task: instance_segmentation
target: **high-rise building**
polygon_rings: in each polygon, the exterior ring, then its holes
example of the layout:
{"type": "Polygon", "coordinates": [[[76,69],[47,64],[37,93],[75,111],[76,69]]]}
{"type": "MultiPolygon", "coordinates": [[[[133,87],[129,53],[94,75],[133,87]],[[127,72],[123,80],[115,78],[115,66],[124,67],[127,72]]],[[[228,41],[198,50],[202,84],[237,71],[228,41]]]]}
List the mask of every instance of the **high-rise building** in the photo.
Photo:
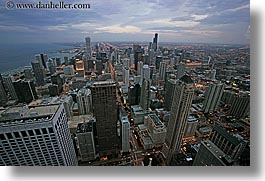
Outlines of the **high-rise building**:
{"type": "Polygon", "coordinates": [[[121,148],[122,152],[129,152],[130,148],[130,123],[127,117],[122,117],[121,122],[121,148]]]}
{"type": "Polygon", "coordinates": [[[60,93],[61,93],[63,89],[63,81],[60,75],[61,74],[55,73],[52,75],[51,76],[51,82],[56,85],[58,85],[59,94],[60,93]]]}
{"type": "Polygon", "coordinates": [[[230,111],[229,109],[229,114],[235,116],[237,118],[244,118],[250,115],[250,96],[249,92],[239,92],[238,94],[234,94],[233,98],[232,96],[230,111]]]}
{"type": "Polygon", "coordinates": [[[130,105],[138,105],[140,102],[141,88],[139,84],[133,84],[135,85],[131,85],[129,88],[128,95],[128,101],[130,105]]]}
{"type": "Polygon", "coordinates": [[[46,63],[48,60],[48,55],[46,54],[39,54],[35,55],[36,60],[35,58],[35,60],[41,63],[44,68],[47,69],[46,63]]]}
{"type": "Polygon", "coordinates": [[[144,62],[140,61],[136,64],[138,64],[137,67],[138,67],[137,70],[137,75],[142,75],[143,67],[143,63],[144,62]]]}
{"type": "Polygon", "coordinates": [[[49,105],[32,107],[21,116],[14,119],[9,119],[1,120],[0,125],[0,139],[1,143],[0,146],[1,150],[0,155],[0,165],[13,166],[77,166],[77,161],[72,138],[67,124],[67,120],[63,104],[60,105],[49,105]]]}
{"type": "Polygon", "coordinates": [[[25,66],[24,69],[24,75],[25,79],[29,80],[33,79],[32,67],[30,66],[25,66]]]}
{"type": "MultiPolygon", "coordinates": [[[[1,106],[5,105],[8,100],[8,99],[5,88],[4,87],[3,82],[4,81],[0,80],[0,106],[1,106]]],[[[1,73],[0,75],[0,76],[2,80],[1,73]]]]}
{"type": "Polygon", "coordinates": [[[116,83],[113,81],[101,81],[99,82],[95,82],[91,87],[93,107],[93,112],[96,119],[96,126],[98,138],[99,148],[99,156],[104,156],[111,155],[116,156],[120,150],[119,139],[117,133],[118,110],[116,103],[116,83]]]}
{"type": "Polygon", "coordinates": [[[84,65],[83,61],[81,60],[78,61],[74,64],[76,65],[77,77],[84,77],[85,76],[84,65]]]}
{"type": "Polygon", "coordinates": [[[80,155],[82,161],[88,161],[96,159],[96,152],[95,133],[95,120],[90,120],[89,122],[79,123],[76,130],[77,143],[79,147],[79,151],[80,155]]]}
{"type": "Polygon", "coordinates": [[[142,81],[145,80],[149,80],[150,82],[150,70],[149,66],[145,64],[144,66],[143,64],[141,75],[141,82],[140,82],[142,85],[142,81]]]}
{"type": "Polygon", "coordinates": [[[155,146],[156,145],[160,145],[164,143],[165,142],[166,132],[166,127],[162,121],[154,114],[150,114],[146,116],[144,120],[144,125],[145,125],[152,140],[155,146]]]}
{"type": "Polygon", "coordinates": [[[140,46],[138,47],[136,48],[138,49],[135,49],[134,57],[135,71],[138,71],[138,62],[142,61],[143,50],[142,50],[140,46]]]}
{"type": "Polygon", "coordinates": [[[158,33],[155,33],[155,37],[153,39],[153,45],[152,43],[153,47],[152,47],[156,52],[158,48],[158,33]]]}
{"type": "Polygon", "coordinates": [[[228,166],[232,164],[233,164],[233,160],[220,149],[213,143],[209,140],[206,140],[201,142],[200,147],[193,163],[193,166],[228,166]]]}
{"type": "Polygon", "coordinates": [[[32,61],[31,63],[33,70],[37,86],[43,86],[45,83],[44,79],[45,77],[45,71],[43,65],[42,66],[41,62],[37,61],[32,61]]]}
{"type": "Polygon", "coordinates": [[[84,114],[89,114],[93,111],[91,111],[92,107],[92,102],[91,91],[90,89],[82,88],[84,89],[80,89],[77,94],[77,98],[76,96],[78,106],[79,114],[83,115],[84,114]]]}
{"type": "Polygon", "coordinates": [[[24,103],[29,103],[33,100],[37,99],[38,98],[37,95],[33,81],[27,81],[19,79],[20,80],[18,80],[14,82],[13,83],[14,88],[19,102],[24,103]]]}
{"type": "Polygon", "coordinates": [[[127,91],[128,91],[129,85],[129,80],[130,72],[129,68],[125,67],[124,69],[123,67],[123,81],[125,85],[127,91]]]}
{"type": "Polygon", "coordinates": [[[177,66],[177,79],[180,79],[185,73],[186,68],[186,64],[182,62],[180,62],[177,66]]]}
{"type": "Polygon", "coordinates": [[[163,62],[160,62],[159,71],[159,79],[163,81],[165,81],[166,74],[166,70],[167,66],[165,61],[161,61],[163,62]]]}
{"type": "Polygon", "coordinates": [[[73,65],[70,65],[66,66],[63,68],[64,74],[65,75],[70,75],[70,76],[74,75],[74,69],[73,65]]]}
{"type": "Polygon", "coordinates": [[[142,88],[141,86],[141,91],[140,104],[143,109],[144,110],[148,110],[150,107],[150,88],[151,84],[150,80],[143,79],[142,88]]]}
{"type": "Polygon", "coordinates": [[[215,125],[209,139],[212,142],[226,154],[230,156],[232,159],[236,159],[240,157],[245,148],[247,144],[247,142],[243,140],[241,140],[227,132],[226,130],[217,125],[215,125]]]}
{"type": "Polygon", "coordinates": [[[91,43],[91,38],[90,37],[86,37],[85,40],[86,44],[86,48],[87,54],[90,58],[92,56],[91,43]]]}
{"type": "Polygon", "coordinates": [[[46,64],[47,66],[47,68],[51,75],[52,74],[56,72],[56,68],[52,59],[49,59],[46,64]]]}
{"type": "Polygon", "coordinates": [[[203,111],[206,113],[217,111],[216,110],[221,100],[224,89],[224,84],[220,83],[210,83],[209,85],[208,83],[205,94],[205,99],[203,105],[203,111]]]}
{"type": "Polygon", "coordinates": [[[5,89],[7,92],[10,98],[10,99],[15,100],[17,100],[17,97],[15,89],[13,85],[14,77],[12,76],[6,75],[8,76],[4,76],[2,77],[3,81],[3,84],[5,88],[5,89]]]}
{"type": "Polygon", "coordinates": [[[185,129],[190,111],[191,106],[194,95],[194,89],[195,89],[193,80],[187,75],[184,75],[184,76],[177,80],[173,95],[173,100],[170,112],[170,117],[169,119],[167,133],[165,143],[163,146],[162,151],[163,154],[166,159],[166,164],[169,165],[175,152],[179,152],[181,147],[182,141],[184,135],[185,129]]]}
{"type": "Polygon", "coordinates": [[[177,80],[172,79],[168,79],[170,80],[167,80],[165,88],[165,94],[164,101],[165,99],[164,106],[165,110],[170,111],[172,104],[173,96],[172,98],[175,88],[175,87],[177,84],[177,80]]]}

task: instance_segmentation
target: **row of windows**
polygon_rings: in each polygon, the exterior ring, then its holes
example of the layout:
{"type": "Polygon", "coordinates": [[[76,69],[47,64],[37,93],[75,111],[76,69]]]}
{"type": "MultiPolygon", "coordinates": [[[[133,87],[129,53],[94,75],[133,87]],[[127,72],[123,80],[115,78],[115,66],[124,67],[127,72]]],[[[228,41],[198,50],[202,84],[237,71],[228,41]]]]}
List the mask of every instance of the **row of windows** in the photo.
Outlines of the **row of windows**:
{"type": "Polygon", "coordinates": [[[12,133],[0,134],[0,140],[12,139],[17,138],[32,136],[39,135],[43,135],[44,133],[44,135],[49,133],[51,133],[49,134],[54,133],[53,128],[48,128],[48,130],[45,128],[40,128],[42,129],[37,129],[25,131],[17,132],[13,132],[13,135],[12,133]]]}

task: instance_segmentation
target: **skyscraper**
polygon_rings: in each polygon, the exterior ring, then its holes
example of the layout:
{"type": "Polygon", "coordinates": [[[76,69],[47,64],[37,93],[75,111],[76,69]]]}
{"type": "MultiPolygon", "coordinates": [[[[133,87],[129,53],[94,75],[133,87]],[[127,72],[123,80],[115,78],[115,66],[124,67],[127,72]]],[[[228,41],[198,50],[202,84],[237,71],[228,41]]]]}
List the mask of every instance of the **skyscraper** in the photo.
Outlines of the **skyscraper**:
{"type": "Polygon", "coordinates": [[[144,110],[148,110],[150,107],[150,88],[151,84],[150,80],[143,79],[143,81],[141,89],[140,104],[143,109],[144,110]]]}
{"type": "Polygon", "coordinates": [[[86,43],[86,48],[87,54],[90,58],[92,56],[91,45],[91,41],[90,37],[86,37],[85,39],[86,43]]]}
{"type": "Polygon", "coordinates": [[[81,158],[82,161],[86,161],[93,160],[96,158],[96,152],[95,133],[95,120],[90,120],[89,122],[81,123],[78,124],[76,131],[77,142],[79,147],[79,151],[81,158]]]}
{"type": "Polygon", "coordinates": [[[153,48],[156,52],[157,51],[158,45],[158,33],[155,33],[155,37],[153,39],[153,48]]]}
{"type": "Polygon", "coordinates": [[[1,150],[0,155],[0,165],[13,166],[77,166],[77,161],[73,143],[70,132],[68,128],[66,115],[64,110],[64,106],[62,105],[48,105],[36,107],[32,107],[21,116],[15,119],[0,120],[0,139],[1,143],[0,146],[1,150]]]}
{"type": "Polygon", "coordinates": [[[22,103],[29,103],[33,100],[37,99],[38,98],[37,95],[33,81],[25,81],[20,79],[14,82],[13,83],[16,94],[18,98],[18,101],[22,103]]]}
{"type": "Polygon", "coordinates": [[[82,88],[84,89],[80,89],[77,94],[77,102],[78,106],[79,114],[88,114],[92,112],[92,100],[91,91],[90,89],[82,88]]]}
{"type": "MultiPolygon", "coordinates": [[[[0,106],[6,105],[5,104],[8,100],[8,98],[4,87],[2,79],[1,78],[0,81],[0,106]]],[[[0,73],[0,77],[2,78],[1,75],[0,73]]]]}
{"type": "Polygon", "coordinates": [[[127,92],[129,87],[129,82],[130,72],[129,68],[125,67],[124,69],[123,67],[123,81],[125,85],[127,92]]]}
{"type": "Polygon", "coordinates": [[[181,62],[177,65],[177,78],[180,79],[185,73],[186,66],[185,63],[181,62]]]}
{"type": "Polygon", "coordinates": [[[130,149],[130,125],[129,121],[127,117],[122,117],[121,122],[121,150],[124,152],[128,152],[130,149]]]}
{"type": "Polygon", "coordinates": [[[46,62],[48,61],[48,57],[47,54],[37,54],[36,56],[35,54],[36,61],[40,62],[45,69],[47,69],[46,62]]]}
{"type": "Polygon", "coordinates": [[[160,62],[159,71],[159,79],[163,81],[165,81],[166,71],[167,66],[165,61],[161,61],[163,62],[160,62]]]}
{"type": "Polygon", "coordinates": [[[163,146],[162,151],[163,154],[166,159],[166,164],[169,165],[175,152],[179,152],[181,147],[182,139],[184,135],[185,129],[190,111],[191,106],[194,95],[194,82],[189,76],[185,75],[178,80],[177,80],[173,95],[173,100],[170,115],[165,143],[163,146]]]}
{"type": "Polygon", "coordinates": [[[17,97],[15,89],[13,85],[14,78],[12,77],[14,76],[6,75],[8,76],[4,76],[2,77],[3,81],[3,84],[5,88],[5,89],[7,92],[10,98],[10,99],[15,100],[17,100],[17,97]]]}
{"type": "Polygon", "coordinates": [[[138,62],[142,61],[142,58],[143,52],[140,46],[138,47],[137,47],[136,51],[135,49],[134,57],[135,71],[138,71],[138,62]]]}
{"type": "Polygon", "coordinates": [[[141,82],[140,82],[142,85],[142,81],[145,79],[146,80],[150,80],[150,70],[149,66],[145,64],[144,66],[143,64],[141,75],[141,82]]]}
{"type": "Polygon", "coordinates": [[[239,92],[238,94],[234,94],[231,101],[231,106],[229,110],[229,114],[235,116],[237,118],[244,118],[250,115],[250,96],[249,92],[239,92]]]}
{"type": "Polygon", "coordinates": [[[165,88],[165,98],[164,96],[165,101],[164,104],[165,110],[170,111],[172,104],[173,96],[172,98],[175,88],[175,87],[177,83],[177,81],[173,79],[168,79],[170,80],[167,80],[165,88]]]}
{"type": "Polygon", "coordinates": [[[31,62],[35,78],[37,86],[42,86],[46,83],[44,81],[45,75],[45,71],[43,67],[43,66],[40,61],[33,61],[31,62]]]}
{"type": "Polygon", "coordinates": [[[203,105],[203,111],[206,113],[212,112],[216,110],[220,102],[223,92],[224,88],[224,84],[220,83],[212,83],[208,84],[205,94],[205,99],[203,105]]]}
{"type": "Polygon", "coordinates": [[[117,110],[116,99],[116,85],[114,81],[101,81],[99,82],[95,82],[91,87],[93,107],[93,112],[96,119],[96,128],[98,137],[99,149],[99,156],[106,156],[111,155],[116,156],[120,149],[119,140],[117,133],[118,109],[117,110]]]}

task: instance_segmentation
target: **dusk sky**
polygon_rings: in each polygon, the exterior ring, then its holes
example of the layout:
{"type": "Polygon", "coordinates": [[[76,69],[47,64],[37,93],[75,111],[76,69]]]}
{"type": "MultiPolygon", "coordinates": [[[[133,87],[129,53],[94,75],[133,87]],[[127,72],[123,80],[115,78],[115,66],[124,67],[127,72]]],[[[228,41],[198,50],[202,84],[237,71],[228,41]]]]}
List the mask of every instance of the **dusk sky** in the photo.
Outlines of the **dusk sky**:
{"type": "MultiPolygon", "coordinates": [[[[91,9],[73,10],[74,9],[66,10],[20,9],[15,9],[9,10],[5,8],[6,1],[0,1],[0,43],[20,43],[51,42],[83,42],[86,35],[90,36],[93,41],[151,41],[154,33],[159,33],[159,42],[188,42],[211,43],[233,43],[240,44],[249,42],[250,8],[249,0],[110,0],[87,0],[75,1],[75,3],[90,3],[91,9]]],[[[13,2],[24,3],[39,2],[39,0],[34,1],[14,0],[13,2]]],[[[59,1],[54,0],[53,3],[59,3],[59,1]]],[[[65,3],[72,2],[64,0],[65,3]]],[[[44,3],[49,1],[40,1],[44,3]]]]}

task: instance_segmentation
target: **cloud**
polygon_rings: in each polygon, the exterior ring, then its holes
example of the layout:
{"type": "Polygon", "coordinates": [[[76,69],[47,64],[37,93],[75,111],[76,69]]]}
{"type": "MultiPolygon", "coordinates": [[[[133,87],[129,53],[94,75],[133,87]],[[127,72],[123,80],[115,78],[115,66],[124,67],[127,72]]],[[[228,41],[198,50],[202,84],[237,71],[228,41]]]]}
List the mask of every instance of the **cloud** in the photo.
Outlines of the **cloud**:
{"type": "Polygon", "coordinates": [[[118,25],[114,25],[112,26],[108,26],[96,28],[97,31],[94,33],[100,33],[104,32],[111,33],[137,33],[141,32],[141,29],[135,26],[124,26],[118,25]]]}
{"type": "Polygon", "coordinates": [[[175,27],[193,27],[199,24],[199,22],[190,20],[180,21],[175,21],[169,18],[163,18],[165,19],[160,19],[148,21],[142,22],[139,24],[144,24],[160,26],[175,27]]]}

